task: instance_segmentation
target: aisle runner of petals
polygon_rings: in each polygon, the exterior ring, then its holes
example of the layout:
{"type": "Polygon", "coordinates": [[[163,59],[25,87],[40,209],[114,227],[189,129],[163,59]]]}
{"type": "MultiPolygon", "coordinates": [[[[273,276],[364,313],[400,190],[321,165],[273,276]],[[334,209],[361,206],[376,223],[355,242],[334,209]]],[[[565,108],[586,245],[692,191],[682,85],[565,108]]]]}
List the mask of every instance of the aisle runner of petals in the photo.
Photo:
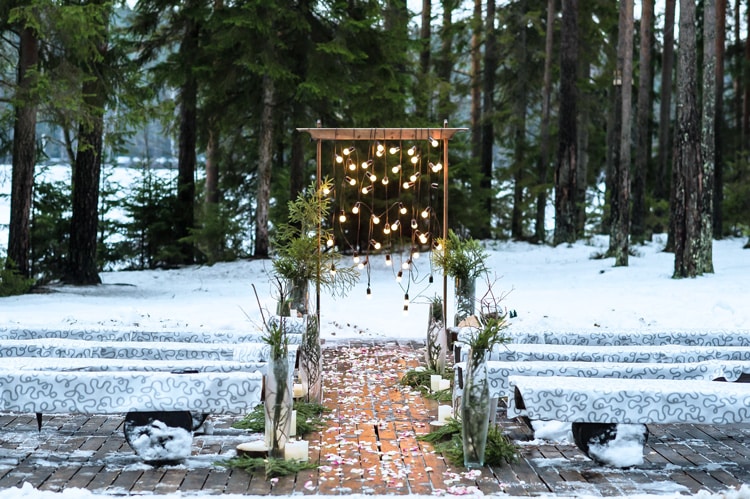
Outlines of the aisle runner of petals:
{"type": "Polygon", "coordinates": [[[368,494],[450,494],[459,495],[480,493],[477,484],[482,478],[482,471],[454,471],[441,455],[435,453],[430,444],[417,441],[417,436],[429,433],[429,421],[436,419],[437,402],[423,398],[419,391],[399,384],[400,380],[406,371],[418,367],[425,354],[415,347],[390,344],[328,348],[324,350],[324,404],[332,410],[327,416],[328,428],[321,432],[321,441],[311,441],[311,452],[319,452],[320,465],[317,475],[306,481],[303,488],[323,494],[343,494],[357,492],[368,494]]]}

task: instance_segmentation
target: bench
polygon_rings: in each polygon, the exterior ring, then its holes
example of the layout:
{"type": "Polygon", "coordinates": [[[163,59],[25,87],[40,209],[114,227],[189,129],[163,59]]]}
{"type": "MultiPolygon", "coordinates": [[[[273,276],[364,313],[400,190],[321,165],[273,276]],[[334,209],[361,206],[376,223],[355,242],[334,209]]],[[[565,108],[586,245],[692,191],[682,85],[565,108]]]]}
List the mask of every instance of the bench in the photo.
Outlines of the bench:
{"type": "MultiPolygon", "coordinates": [[[[177,341],[197,337],[188,333],[173,334],[161,331],[154,335],[110,330],[100,332],[63,331],[60,338],[49,332],[32,329],[4,329],[0,334],[0,411],[35,413],[41,431],[42,414],[78,413],[83,414],[102,414],[125,413],[125,436],[129,444],[145,462],[176,462],[189,455],[192,435],[210,413],[243,414],[253,410],[261,401],[264,375],[271,350],[267,344],[249,341],[254,337],[240,334],[201,335],[202,342],[177,341]],[[238,342],[224,342],[230,338],[238,342]]],[[[294,372],[298,347],[296,343],[289,347],[290,375],[294,372]]],[[[301,321],[289,321],[292,326],[301,321]]]]}
{"type": "Polygon", "coordinates": [[[547,421],[565,421],[573,423],[573,434],[577,445],[590,457],[604,464],[633,466],[642,463],[642,450],[647,437],[646,424],[656,423],[660,424],[683,423],[721,425],[747,422],[750,416],[750,383],[724,383],[717,381],[688,380],[591,378],[556,376],[511,376],[509,382],[514,389],[514,395],[508,402],[508,416],[547,421]],[[639,425],[640,430],[635,431],[623,429],[628,445],[640,447],[640,461],[623,462],[623,451],[607,447],[616,440],[621,425],[639,425]]]}

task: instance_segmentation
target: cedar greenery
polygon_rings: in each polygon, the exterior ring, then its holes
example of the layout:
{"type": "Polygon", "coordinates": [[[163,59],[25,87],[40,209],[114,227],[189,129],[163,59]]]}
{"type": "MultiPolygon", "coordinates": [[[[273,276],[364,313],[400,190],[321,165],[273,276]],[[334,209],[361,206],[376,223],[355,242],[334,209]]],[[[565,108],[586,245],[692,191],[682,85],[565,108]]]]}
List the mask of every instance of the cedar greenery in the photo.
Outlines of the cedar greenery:
{"type": "MultiPolygon", "coordinates": [[[[461,420],[449,418],[446,425],[439,427],[435,430],[423,436],[419,436],[418,440],[431,443],[437,452],[441,453],[448,461],[457,466],[463,466],[464,460],[461,436],[461,420]]],[[[485,465],[492,466],[499,466],[511,462],[515,462],[518,458],[518,450],[497,425],[490,425],[487,438],[487,445],[485,453],[485,465]]]]}
{"type": "Polygon", "coordinates": [[[455,278],[464,279],[474,279],[487,272],[486,261],[488,254],[484,249],[479,241],[471,238],[462,239],[451,229],[447,239],[439,238],[438,241],[443,249],[432,251],[432,263],[441,269],[445,275],[455,278]]]}
{"type": "MultiPolygon", "coordinates": [[[[330,410],[322,405],[299,401],[294,401],[294,408],[297,412],[297,426],[296,431],[297,435],[304,435],[318,431],[325,427],[325,421],[321,416],[330,410]]],[[[249,430],[253,432],[264,432],[265,428],[265,419],[263,405],[258,405],[253,411],[246,415],[243,419],[232,424],[232,428],[249,430]]]]}
{"type": "Polygon", "coordinates": [[[308,461],[277,459],[273,458],[253,457],[242,456],[216,462],[215,464],[221,466],[242,469],[253,474],[262,470],[266,479],[284,476],[292,475],[304,470],[317,469],[317,464],[308,461]]]}

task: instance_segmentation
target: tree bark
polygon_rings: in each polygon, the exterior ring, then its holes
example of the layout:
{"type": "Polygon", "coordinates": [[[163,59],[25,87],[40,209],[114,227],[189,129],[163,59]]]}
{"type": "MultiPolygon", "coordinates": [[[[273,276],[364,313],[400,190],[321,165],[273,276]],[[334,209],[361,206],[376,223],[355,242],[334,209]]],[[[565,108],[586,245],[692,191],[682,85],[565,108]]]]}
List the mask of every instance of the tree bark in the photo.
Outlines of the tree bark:
{"type": "Polygon", "coordinates": [[[577,100],[576,79],[578,67],[578,5],[577,0],[562,0],[561,56],[560,70],[561,74],[559,125],[559,142],[555,181],[555,220],[554,245],[576,242],[576,208],[575,203],[577,156],[577,100]]]}
{"type": "Polygon", "coordinates": [[[456,106],[451,101],[451,78],[453,67],[453,38],[452,15],[457,0],[442,0],[442,8],[443,14],[440,35],[441,42],[439,60],[436,64],[436,75],[438,79],[438,101],[437,116],[440,121],[448,120],[456,106]]]}
{"type": "Polygon", "coordinates": [[[431,0],[422,0],[422,7],[420,31],[419,72],[416,81],[416,87],[414,91],[415,105],[415,110],[418,117],[426,122],[430,121],[429,111],[430,93],[429,77],[431,61],[431,25],[432,17],[431,0]]]}
{"type": "MultiPolygon", "coordinates": [[[[208,139],[206,149],[206,161],[205,168],[206,172],[205,187],[205,201],[207,205],[218,205],[219,201],[219,187],[218,189],[219,175],[218,157],[219,151],[219,138],[218,140],[219,131],[215,126],[211,125],[208,131],[208,139]]],[[[211,124],[216,124],[213,120],[211,124]]]]}
{"type": "Polygon", "coordinates": [[[471,112],[470,116],[471,124],[471,150],[473,161],[479,161],[481,153],[481,80],[481,58],[482,14],[482,0],[474,0],[474,8],[472,20],[471,53],[471,112]]]}
{"type": "Polygon", "coordinates": [[[715,160],[716,96],[717,91],[716,70],[716,53],[717,49],[716,38],[716,5],[715,0],[704,0],[703,21],[703,59],[701,137],[702,168],[699,174],[699,185],[700,199],[698,199],[700,214],[700,233],[696,257],[697,274],[713,273],[712,251],[713,235],[713,199],[715,160]]]}
{"type": "Polygon", "coordinates": [[[658,162],[654,182],[654,192],[656,199],[667,200],[670,196],[669,168],[671,156],[671,104],[674,57],[674,42],[675,0],[665,0],[665,20],[663,36],[664,44],[662,59],[660,116],[659,121],[659,139],[658,162]]]}
{"type": "Polygon", "coordinates": [[[12,163],[11,198],[8,244],[6,268],[13,266],[22,277],[31,277],[30,258],[30,221],[36,152],[37,99],[33,97],[36,80],[33,71],[39,61],[39,42],[36,32],[30,27],[25,27],[20,32],[17,78],[18,88],[16,97],[12,163]]]}
{"type": "Polygon", "coordinates": [[[674,245],[675,261],[673,278],[694,277],[699,274],[698,262],[696,257],[701,232],[700,228],[701,218],[699,207],[701,179],[701,155],[698,107],[696,99],[697,86],[695,14],[696,7],[693,0],[680,0],[679,43],[677,86],[677,101],[682,105],[678,106],[675,139],[675,155],[673,168],[675,181],[672,213],[674,232],[674,245]]]}
{"type": "Polygon", "coordinates": [[[269,234],[268,230],[270,195],[271,173],[273,143],[275,87],[274,82],[270,76],[266,75],[263,78],[263,100],[259,148],[259,163],[257,173],[257,193],[256,224],[254,257],[267,257],[269,253],[269,234]]]}
{"type": "Polygon", "coordinates": [[[723,238],[723,148],[724,142],[723,138],[724,120],[723,109],[724,101],[723,97],[724,89],[724,60],[726,36],[726,16],[727,0],[716,0],[716,102],[715,147],[716,151],[715,156],[714,188],[713,205],[713,238],[718,239],[723,238]]]}
{"type": "Polygon", "coordinates": [[[547,197],[547,182],[549,167],[549,132],[551,89],[551,67],[554,32],[555,6],[555,0],[548,0],[545,41],[545,58],[543,78],[542,109],[540,128],[540,153],[537,168],[537,189],[535,231],[535,237],[538,242],[544,242],[546,238],[545,224],[547,197]]]}
{"type": "Polygon", "coordinates": [[[493,161],[494,141],[494,124],[493,115],[495,111],[494,97],[495,75],[497,68],[497,44],[495,28],[495,15],[496,9],[494,0],[488,0],[485,23],[485,41],[483,79],[481,133],[481,181],[480,185],[485,209],[488,219],[486,224],[481,225],[482,230],[476,234],[476,238],[489,238],[491,234],[490,227],[493,207],[492,198],[493,161]]]}
{"type": "MultiPolygon", "coordinates": [[[[511,237],[517,240],[524,239],[523,228],[523,197],[526,181],[525,177],[526,161],[526,121],[527,99],[527,86],[522,83],[516,86],[516,93],[514,97],[513,114],[514,146],[513,163],[514,190],[511,223],[511,237]]],[[[526,13],[525,2],[518,5],[518,20],[514,23],[520,32],[520,36],[515,45],[516,61],[518,68],[518,78],[519,82],[529,81],[526,72],[527,60],[526,13]]]]}
{"type": "Polygon", "coordinates": [[[618,75],[621,79],[621,124],[619,142],[619,161],[614,162],[614,189],[611,207],[612,222],[610,237],[610,251],[615,259],[614,266],[628,266],[629,235],[630,185],[631,151],[632,83],[633,32],[634,28],[633,13],[634,8],[633,0],[621,0],[618,33],[617,67],[618,75]]]}
{"type": "Polygon", "coordinates": [[[653,0],[643,0],[641,8],[639,60],[639,80],[637,101],[636,150],[636,155],[634,167],[631,236],[634,243],[642,243],[647,237],[645,224],[646,212],[646,181],[648,174],[650,155],[650,138],[651,96],[653,81],[651,54],[653,47],[653,30],[654,4],[653,0]]]}
{"type": "MultiPolygon", "coordinates": [[[[175,233],[180,249],[180,255],[177,264],[191,264],[194,260],[194,252],[191,244],[178,242],[183,238],[190,236],[190,229],[194,226],[195,194],[195,181],[197,133],[197,79],[189,67],[185,69],[184,81],[180,89],[179,134],[178,160],[177,199],[177,212],[175,216],[175,233]]],[[[189,61],[193,59],[198,50],[199,27],[195,21],[189,19],[186,26],[180,49],[184,61],[189,61]]]]}

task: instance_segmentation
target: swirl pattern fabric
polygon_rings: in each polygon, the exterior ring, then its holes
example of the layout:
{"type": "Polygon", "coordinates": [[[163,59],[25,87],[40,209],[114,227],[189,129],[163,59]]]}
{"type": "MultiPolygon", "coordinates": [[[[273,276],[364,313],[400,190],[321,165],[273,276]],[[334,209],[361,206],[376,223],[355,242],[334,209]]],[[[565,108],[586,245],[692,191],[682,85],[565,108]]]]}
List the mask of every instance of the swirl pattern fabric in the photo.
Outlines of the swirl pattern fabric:
{"type": "MultiPolygon", "coordinates": [[[[711,330],[713,331],[684,329],[676,330],[645,330],[639,329],[611,331],[596,329],[577,331],[514,331],[509,329],[503,333],[510,338],[511,343],[551,344],[562,345],[617,346],[636,345],[652,345],[721,346],[750,346],[750,330],[711,330]]],[[[452,327],[447,329],[458,335],[458,341],[465,342],[468,336],[474,332],[474,328],[464,327],[452,327]]]]}
{"type": "Polygon", "coordinates": [[[213,373],[177,374],[154,372],[121,372],[114,375],[105,375],[95,372],[68,373],[52,371],[1,370],[0,375],[0,410],[27,413],[78,413],[89,414],[122,413],[133,411],[190,411],[208,413],[244,414],[252,409],[260,402],[262,386],[262,373],[213,373]]]}
{"type": "Polygon", "coordinates": [[[525,407],[519,409],[517,397],[511,397],[507,413],[511,417],[524,415],[533,420],[553,420],[557,421],[642,424],[659,423],[729,424],[746,423],[750,418],[750,384],[688,380],[589,379],[572,377],[545,377],[511,376],[510,382],[525,407]]]}
{"type": "Polygon", "coordinates": [[[180,373],[189,371],[226,373],[231,372],[265,372],[266,362],[261,361],[242,363],[241,362],[204,360],[197,362],[193,360],[179,360],[169,361],[153,360],[146,362],[139,359],[105,359],[83,358],[50,358],[13,357],[4,359],[0,364],[0,370],[40,370],[70,372],[88,371],[93,372],[142,371],[146,372],[155,371],[180,373]]]}
{"type": "MultiPolygon", "coordinates": [[[[587,362],[558,362],[536,361],[523,362],[509,361],[489,361],[487,364],[491,398],[511,397],[513,389],[509,382],[510,376],[572,376],[586,378],[656,379],[704,380],[708,381],[723,378],[731,382],[736,381],[743,373],[750,373],[750,361],[709,361],[686,363],[609,363],[587,362]]],[[[455,398],[462,395],[460,375],[463,369],[455,369],[454,374],[455,398]]],[[[465,364],[459,363],[455,367],[462,368],[465,364]]]]}

